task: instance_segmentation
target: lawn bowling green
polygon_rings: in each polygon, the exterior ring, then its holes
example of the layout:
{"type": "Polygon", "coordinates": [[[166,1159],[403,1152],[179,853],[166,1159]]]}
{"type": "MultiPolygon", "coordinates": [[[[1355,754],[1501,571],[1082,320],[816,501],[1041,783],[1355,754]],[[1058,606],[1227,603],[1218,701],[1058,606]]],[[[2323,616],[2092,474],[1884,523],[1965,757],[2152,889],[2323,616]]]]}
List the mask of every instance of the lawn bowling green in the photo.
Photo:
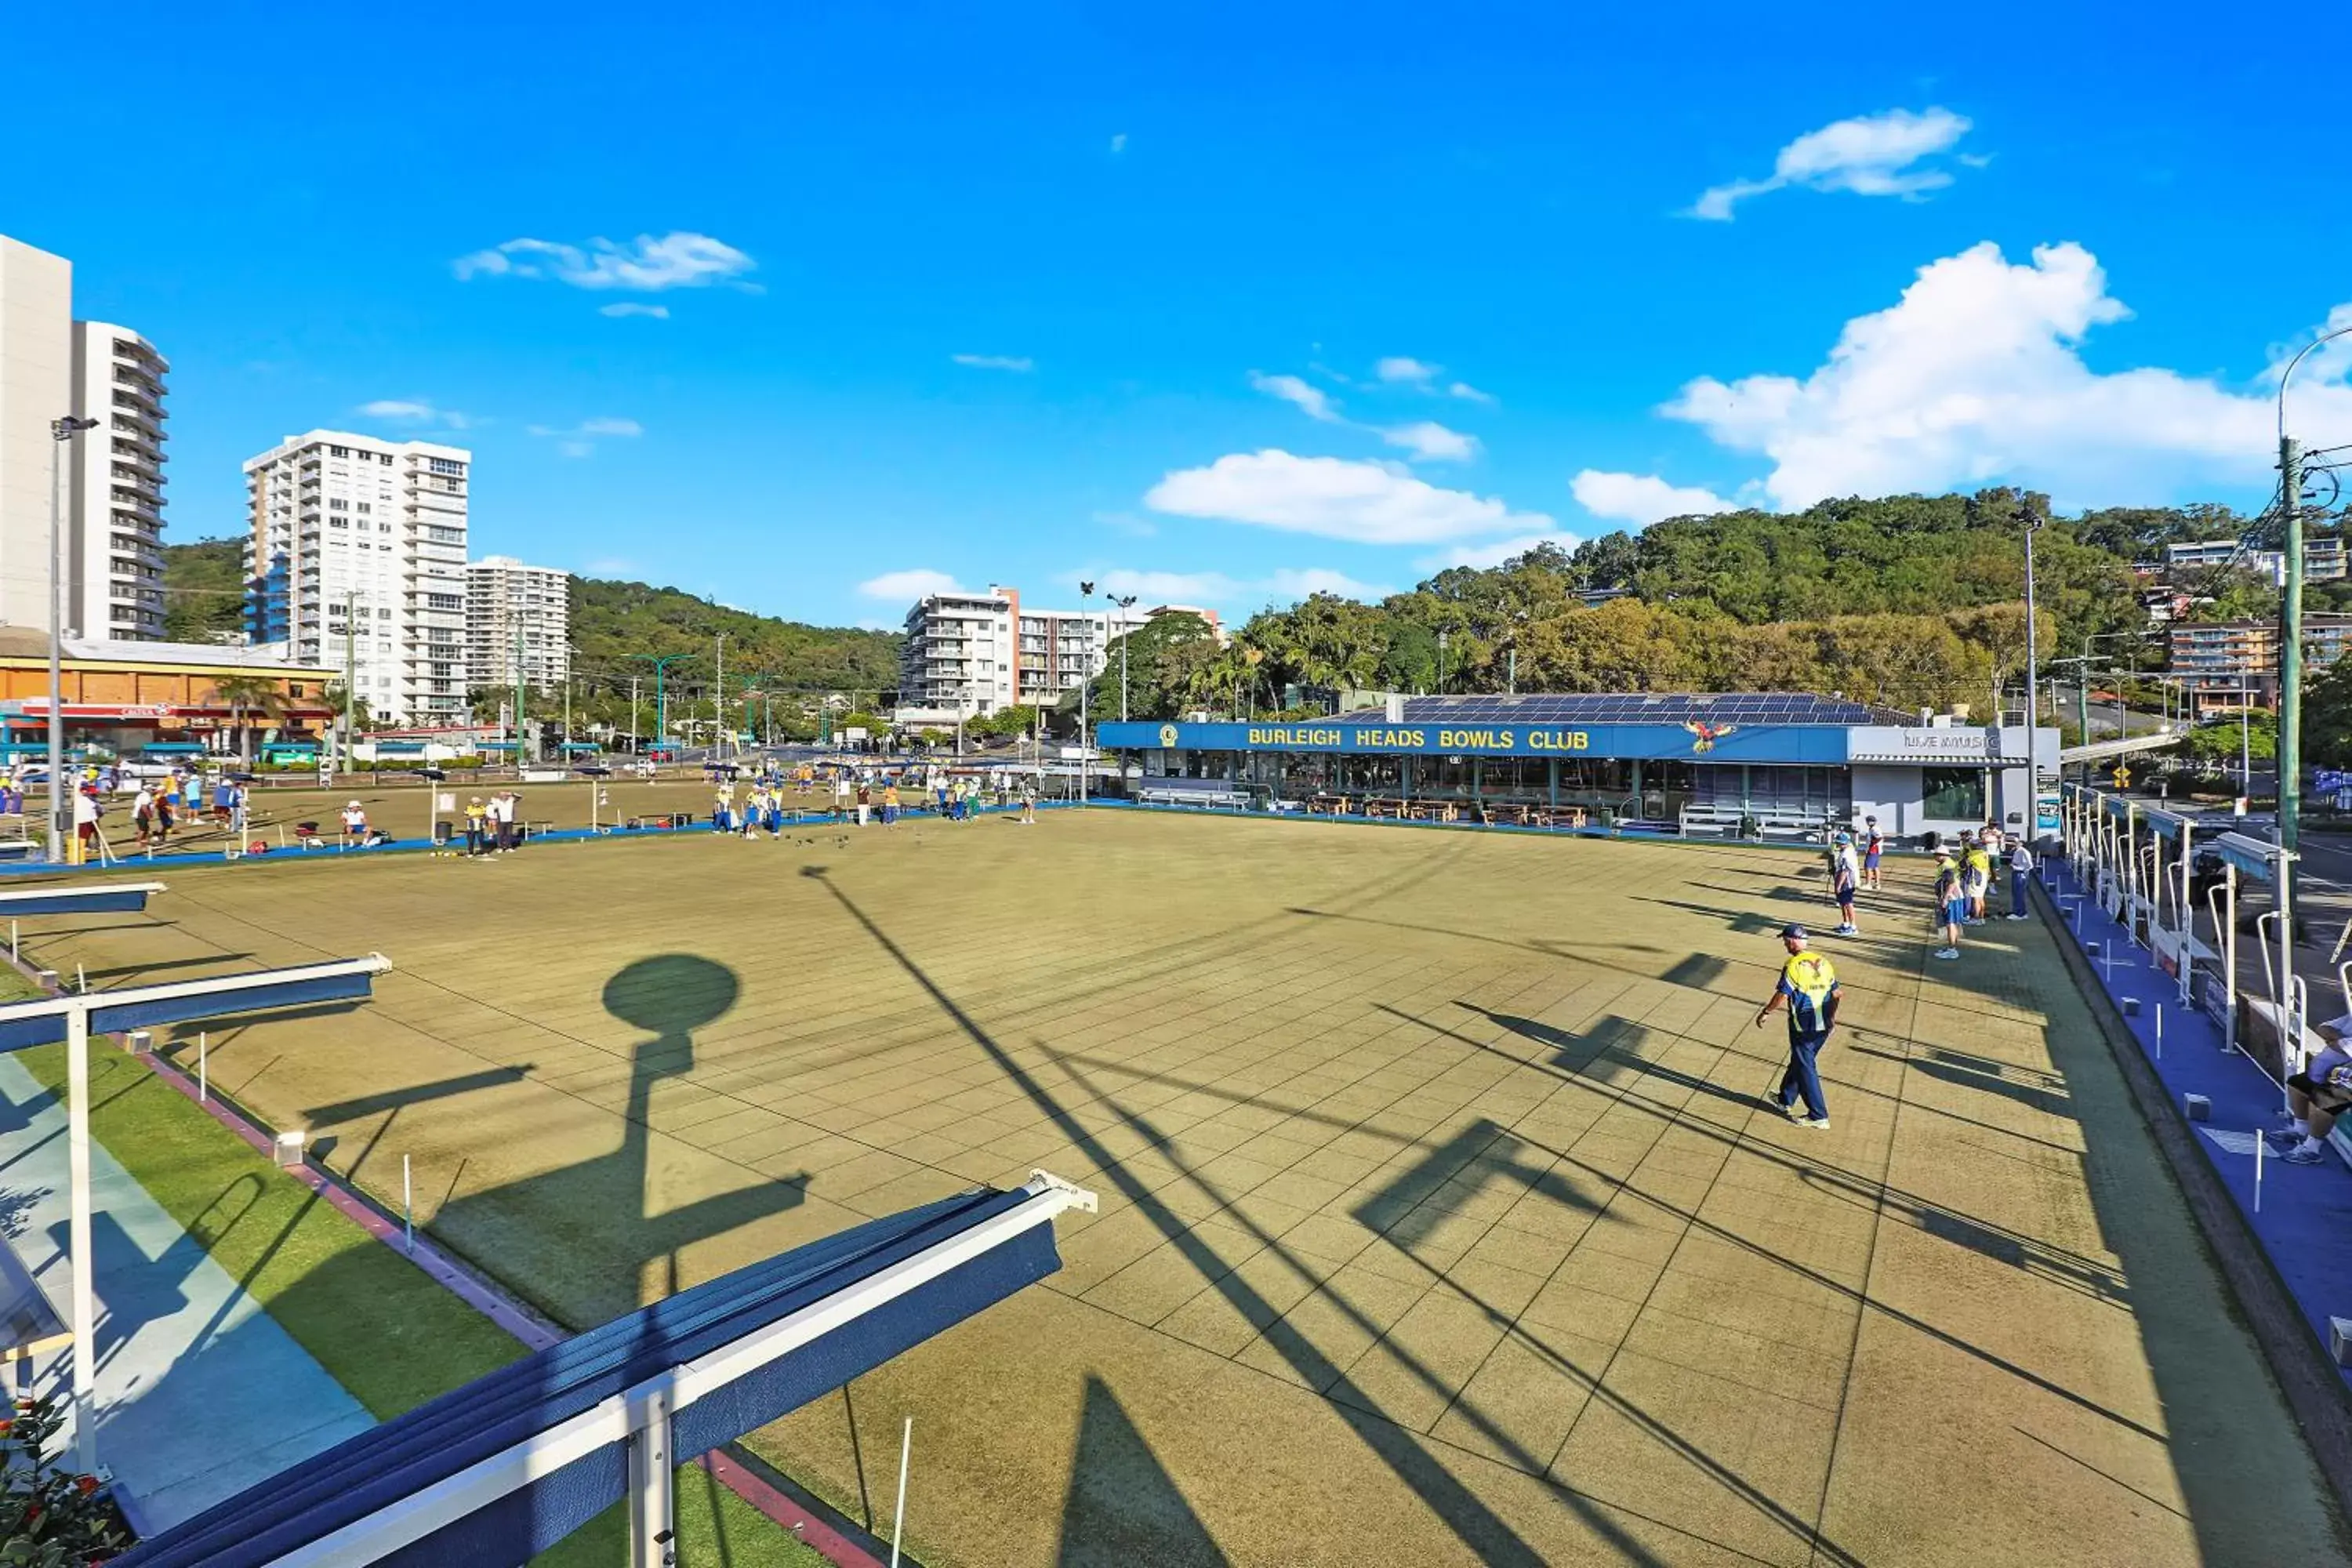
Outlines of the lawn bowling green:
{"type": "Polygon", "coordinates": [[[313,1129],[328,1163],[396,1203],[405,1154],[428,1229],[565,1322],[579,1326],[871,1215],[1040,1166],[1098,1190],[1103,1212],[1063,1226],[1064,1271],[761,1435],[761,1451],[861,1518],[887,1519],[901,1417],[915,1419],[908,1534],[932,1564],[1509,1563],[1994,1564],[2341,1562],[2341,1543],[2313,1467],[2160,1165],[2093,1022],[2040,923],[1983,927],[1957,964],[1928,963],[1922,870],[1905,861],[1833,946],[1846,1002],[1825,1068],[1832,1127],[1792,1126],[1760,1099],[1780,1072],[1781,1025],[1749,1026],[1778,970],[1781,923],[1826,914],[1819,856],[1717,844],[1685,846],[1103,810],[963,825],[538,847],[490,862],[406,857],[176,868],[152,917],[89,916],[29,942],[39,963],[107,985],[382,950],[398,964],[369,1006],[213,1032],[211,1080],[275,1123],[313,1129]]]}

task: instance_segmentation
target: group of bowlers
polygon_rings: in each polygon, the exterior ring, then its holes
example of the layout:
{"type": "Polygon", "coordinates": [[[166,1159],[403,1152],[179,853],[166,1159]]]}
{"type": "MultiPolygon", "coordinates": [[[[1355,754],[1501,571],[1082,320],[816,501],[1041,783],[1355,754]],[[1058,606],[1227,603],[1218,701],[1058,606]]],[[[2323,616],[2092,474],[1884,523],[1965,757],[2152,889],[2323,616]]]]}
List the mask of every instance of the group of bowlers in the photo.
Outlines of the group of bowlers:
{"type": "MultiPolygon", "coordinates": [[[[919,803],[927,802],[941,821],[964,822],[976,818],[991,793],[978,776],[932,770],[927,790],[921,773],[886,773],[877,781],[865,773],[836,767],[828,782],[833,821],[865,826],[877,821],[886,827],[896,827],[905,807],[901,786],[919,803]]],[[[790,773],[763,775],[753,780],[739,810],[734,779],[721,776],[715,784],[711,819],[714,832],[751,837],[763,830],[772,838],[781,836],[788,808],[785,802],[787,783],[803,794],[819,784],[813,768],[804,765],[790,773]]],[[[1022,823],[1034,823],[1037,798],[1034,778],[1023,778],[1019,792],[1022,823]]]]}
{"type": "MultiPolygon", "coordinates": [[[[1802,924],[1790,924],[1779,933],[1786,955],[1774,988],[1754,1018],[1759,1029],[1775,1011],[1787,1014],[1789,1060],[1780,1080],[1767,1098],[1776,1110],[1806,1128],[1825,1129],[1830,1123],[1817,1062],[1838,1017],[1840,988],[1832,962],[1811,947],[1811,935],[1802,924]]],[[[2021,837],[2012,839],[1995,824],[1962,833],[1958,846],[1938,849],[1935,879],[1936,919],[1945,943],[1931,955],[1943,960],[1958,959],[1961,928],[1983,924],[1997,868],[2005,864],[2010,873],[2007,920],[2028,920],[2026,886],[2035,866],[2032,849],[2021,837]]],[[[1885,841],[1874,816],[1867,818],[1859,835],[1843,829],[1832,835],[1829,848],[1831,887],[1841,915],[1832,935],[1858,935],[1853,906],[1861,890],[1882,891],[1885,841]]],[[[2338,1109],[2352,1101],[2352,1058],[2346,1058],[2338,1109]]]]}
{"type": "MultiPolygon", "coordinates": [[[[2010,872],[2008,920],[2027,919],[2025,886],[2036,864],[2032,849],[2022,837],[2011,838],[1997,824],[1962,832],[1957,846],[1943,847],[1937,853],[1934,887],[1934,921],[1944,941],[1930,955],[1941,961],[1958,958],[1961,928],[1983,924],[1988,918],[1987,898],[2003,865],[2010,872]]],[[[1859,835],[1841,828],[1832,835],[1829,848],[1830,885],[1841,918],[1830,934],[1850,936],[1860,934],[1853,914],[1860,891],[1881,891],[1885,839],[1874,816],[1867,818],[1859,835]]]]}

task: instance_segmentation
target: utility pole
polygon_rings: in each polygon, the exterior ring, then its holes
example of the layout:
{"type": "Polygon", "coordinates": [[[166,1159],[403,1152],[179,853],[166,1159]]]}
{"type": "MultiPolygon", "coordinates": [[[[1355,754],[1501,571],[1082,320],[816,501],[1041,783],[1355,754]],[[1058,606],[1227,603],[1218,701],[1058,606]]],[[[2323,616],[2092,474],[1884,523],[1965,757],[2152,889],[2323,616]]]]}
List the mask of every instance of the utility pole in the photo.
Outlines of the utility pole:
{"type": "MultiPolygon", "coordinates": [[[[2032,744],[2032,731],[2038,720],[2038,635],[2036,610],[2034,534],[2042,521],[2029,503],[2024,508],[2024,581],[2026,602],[2026,675],[2028,747],[2031,755],[2032,744]]],[[[2038,822],[2039,783],[2038,763],[2029,763],[2034,773],[2035,808],[2038,822]]]]}
{"type": "Polygon", "coordinates": [[[521,623],[518,617],[514,624],[513,663],[513,741],[518,769],[523,762],[524,696],[521,623]]]}
{"type": "Polygon", "coordinates": [[[2280,651],[2280,700],[2276,752],[2278,842],[2286,854],[2280,861],[2280,910],[2291,910],[2295,851],[2299,837],[2300,776],[2300,727],[2303,667],[2302,651],[2304,553],[2299,500],[2303,481],[2301,448],[2294,437],[2283,435],[2280,439],[2281,502],[2284,531],[2284,566],[2280,651]]]}
{"type": "Polygon", "coordinates": [[[719,633],[716,641],[716,679],[714,684],[714,721],[713,746],[718,755],[725,755],[722,737],[724,727],[724,661],[723,658],[725,633],[719,633]]]}
{"type": "Polygon", "coordinates": [[[346,663],[341,749],[338,761],[339,770],[347,772],[352,768],[354,724],[357,635],[356,625],[356,595],[347,590],[346,598],[346,663]]]}
{"type": "Polygon", "coordinates": [[[632,752],[643,751],[641,733],[639,727],[639,692],[641,677],[633,675],[631,679],[631,721],[630,731],[632,752]]]}

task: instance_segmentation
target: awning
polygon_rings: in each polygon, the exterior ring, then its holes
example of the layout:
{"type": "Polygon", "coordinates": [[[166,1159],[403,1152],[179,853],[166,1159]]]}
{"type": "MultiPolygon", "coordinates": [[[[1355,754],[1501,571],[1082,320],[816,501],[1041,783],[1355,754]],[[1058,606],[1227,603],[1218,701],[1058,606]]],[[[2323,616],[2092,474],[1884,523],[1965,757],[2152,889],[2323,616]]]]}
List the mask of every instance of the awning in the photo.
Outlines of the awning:
{"type": "Polygon", "coordinates": [[[371,995],[373,976],[392,967],[380,954],[365,958],[264,971],[250,974],[133,987],[0,1005],[0,1053],[65,1041],[68,1013],[88,1005],[89,1030],[94,1034],[114,1033],[243,1012],[266,1011],[321,1002],[361,999],[371,995]]]}
{"type": "Polygon", "coordinates": [[[667,1436],[663,1466],[707,1452],[801,1406],[1059,1268],[1050,1220],[1066,1207],[1092,1207],[1092,1196],[1041,1173],[1014,1192],[982,1190],[877,1220],[724,1276],[525,1358],[383,1425],[144,1542],[115,1561],[120,1568],[275,1568],[378,1562],[403,1565],[522,1564],[638,1486],[630,1460],[633,1431],[667,1436]]]}
{"type": "Polygon", "coordinates": [[[1920,753],[1898,754],[1881,752],[1857,752],[1848,754],[1849,764],[1895,765],[1929,767],[1943,769],[1978,769],[2022,768],[2029,765],[2029,759],[2022,756],[1940,755],[1920,753]]]}

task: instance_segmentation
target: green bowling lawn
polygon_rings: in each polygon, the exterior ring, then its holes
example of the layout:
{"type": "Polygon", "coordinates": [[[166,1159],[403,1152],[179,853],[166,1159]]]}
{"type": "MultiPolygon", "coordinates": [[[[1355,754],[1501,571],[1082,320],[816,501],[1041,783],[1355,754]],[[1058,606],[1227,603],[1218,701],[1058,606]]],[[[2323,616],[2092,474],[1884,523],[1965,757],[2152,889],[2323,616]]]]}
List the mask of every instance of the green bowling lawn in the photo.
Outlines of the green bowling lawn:
{"type": "Polygon", "coordinates": [[[1846,985],[1824,1131],[1790,1125],[1759,1099],[1779,1075],[1779,1029],[1749,1026],[1777,970],[1781,923],[1828,917],[1818,858],[1771,850],[1106,811],[732,840],[539,845],[495,860],[289,857],[173,872],[151,918],[94,917],[27,940],[39,962],[108,984],[381,951],[399,965],[363,1010],[269,1020],[211,1035],[213,1079],[270,1121],[312,1128],[331,1165],[395,1200],[406,1154],[428,1230],[562,1321],[580,1326],[869,1216],[1042,1167],[1097,1189],[1103,1212],[1064,1226],[1062,1273],[758,1436],[759,1450],[856,1516],[886,1523],[902,1416],[916,1423],[908,1534],[930,1564],[1513,1563],[1992,1564],[2337,1562],[2343,1545],[2312,1466],[2042,927],[1996,921],[1956,964],[1928,963],[1924,881],[1902,864],[1832,953],[1846,985]]]}

